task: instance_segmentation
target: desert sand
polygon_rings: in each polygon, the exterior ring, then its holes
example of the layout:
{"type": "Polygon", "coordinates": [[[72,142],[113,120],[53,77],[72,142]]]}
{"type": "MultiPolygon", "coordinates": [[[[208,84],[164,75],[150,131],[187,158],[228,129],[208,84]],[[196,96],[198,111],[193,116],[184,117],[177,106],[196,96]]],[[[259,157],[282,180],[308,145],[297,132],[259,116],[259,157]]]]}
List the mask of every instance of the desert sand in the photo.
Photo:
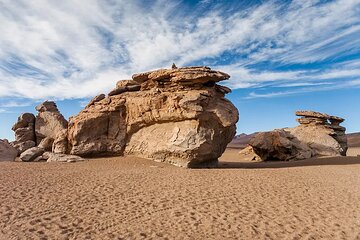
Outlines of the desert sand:
{"type": "MultiPolygon", "coordinates": [[[[243,239],[360,239],[360,157],[340,157],[313,159],[295,162],[267,163],[244,163],[236,159],[236,149],[228,149],[222,157],[219,169],[185,169],[136,157],[118,157],[73,163],[46,163],[0,162],[0,239],[243,239]]],[[[352,153],[357,151],[360,153],[359,149],[351,149],[352,153]]]]}

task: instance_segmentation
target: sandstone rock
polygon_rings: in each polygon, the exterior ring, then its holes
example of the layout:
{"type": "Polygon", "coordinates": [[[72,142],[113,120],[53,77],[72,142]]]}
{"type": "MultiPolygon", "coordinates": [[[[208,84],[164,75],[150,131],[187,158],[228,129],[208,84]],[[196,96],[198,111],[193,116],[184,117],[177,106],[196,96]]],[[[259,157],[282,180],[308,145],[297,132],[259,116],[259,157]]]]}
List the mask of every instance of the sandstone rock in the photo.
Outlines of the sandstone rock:
{"type": "Polygon", "coordinates": [[[260,162],[263,161],[260,156],[256,154],[252,146],[248,146],[240,151],[239,152],[239,156],[242,161],[256,162],[260,162]]]}
{"type": "Polygon", "coordinates": [[[257,134],[249,143],[253,148],[254,152],[259,155],[262,160],[297,160],[321,156],[335,156],[346,155],[347,147],[347,138],[345,134],[345,128],[339,125],[345,119],[317,112],[309,111],[297,111],[295,115],[303,117],[297,120],[301,124],[296,127],[277,130],[257,134]]]}
{"type": "Polygon", "coordinates": [[[282,129],[278,129],[270,132],[262,132],[255,135],[255,137],[250,140],[249,144],[253,149],[256,154],[264,161],[269,161],[278,160],[282,161],[297,160],[309,158],[312,156],[312,151],[307,145],[303,143],[293,136],[288,132],[282,129]]]}
{"type": "Polygon", "coordinates": [[[214,71],[207,67],[186,67],[188,68],[165,69],[133,75],[134,81],[118,82],[117,89],[126,89],[109,94],[110,96],[83,110],[77,116],[70,118],[67,137],[68,143],[67,153],[84,156],[118,155],[129,154],[166,162],[185,167],[193,167],[216,164],[218,158],[226,148],[227,143],[231,141],[236,131],[235,125],[238,120],[238,110],[224,96],[229,90],[214,83],[229,78],[229,75],[218,71],[214,71]]]}
{"type": "Polygon", "coordinates": [[[25,151],[20,155],[20,159],[24,162],[28,162],[32,161],[38,157],[39,156],[41,156],[44,152],[44,150],[40,148],[36,147],[34,147],[25,151]]]}
{"type": "Polygon", "coordinates": [[[23,113],[23,114],[19,116],[17,122],[13,125],[12,130],[15,131],[20,128],[25,128],[29,126],[29,124],[33,124],[31,125],[34,126],[35,118],[35,116],[31,113],[23,113]]]}
{"type": "Polygon", "coordinates": [[[108,93],[108,96],[111,96],[118,95],[127,91],[127,88],[125,87],[119,87],[121,88],[117,88],[108,93]]]}
{"type": "Polygon", "coordinates": [[[53,153],[54,155],[54,153],[47,151],[48,152],[44,152],[41,157],[43,158],[41,159],[47,160],[53,153]]]}
{"type": "Polygon", "coordinates": [[[17,122],[13,125],[12,129],[15,133],[15,140],[12,144],[18,151],[19,154],[26,150],[34,145],[36,140],[35,135],[35,117],[33,114],[29,113],[22,113],[18,118],[17,122]]]}
{"type": "Polygon", "coordinates": [[[53,102],[49,101],[45,101],[45,102],[41,104],[36,107],[36,110],[39,111],[38,115],[36,116],[35,125],[36,142],[38,145],[41,141],[41,140],[47,137],[54,139],[59,131],[66,129],[67,129],[67,122],[63,116],[61,114],[57,108],[56,104],[53,102]]]}
{"type": "Polygon", "coordinates": [[[63,130],[58,132],[53,143],[52,150],[52,152],[56,153],[65,154],[67,151],[68,144],[67,133],[68,133],[67,129],[65,129],[63,130]]]}
{"type": "Polygon", "coordinates": [[[99,95],[98,95],[91,99],[91,100],[87,105],[85,108],[87,108],[95,104],[95,103],[100,101],[104,99],[105,98],[105,94],[101,94],[99,95]]]}
{"type": "Polygon", "coordinates": [[[131,80],[121,80],[116,83],[116,88],[119,88],[133,86],[140,86],[139,83],[135,82],[137,81],[131,80]]]}
{"type": "Polygon", "coordinates": [[[34,125],[31,124],[30,126],[30,123],[28,127],[19,128],[15,130],[15,137],[16,141],[21,142],[29,141],[33,141],[35,138],[34,125]]]}
{"type": "Polygon", "coordinates": [[[49,155],[47,159],[47,162],[75,162],[84,161],[85,159],[78,156],[73,155],[63,154],[49,153],[49,155]]]}
{"type": "Polygon", "coordinates": [[[231,78],[228,74],[218,71],[214,71],[207,67],[183,67],[185,68],[167,69],[162,69],[145,73],[135,74],[132,76],[133,80],[139,83],[143,83],[147,81],[167,82],[180,84],[184,85],[191,84],[189,85],[198,84],[203,84],[209,82],[217,82],[231,78]]]}
{"type": "Polygon", "coordinates": [[[40,148],[44,149],[44,151],[50,151],[52,150],[52,146],[54,141],[54,139],[50,137],[45,137],[47,138],[42,139],[39,145],[37,146],[40,148]]]}
{"type": "Polygon", "coordinates": [[[28,149],[29,149],[36,146],[36,143],[34,141],[30,141],[20,142],[14,141],[10,143],[12,144],[11,145],[18,150],[18,154],[20,154],[28,149]]]}
{"type": "Polygon", "coordinates": [[[325,120],[330,118],[330,116],[329,115],[318,112],[312,111],[297,111],[295,112],[296,116],[308,117],[312,118],[316,118],[325,119],[325,120]]]}
{"type": "Polygon", "coordinates": [[[17,149],[12,146],[8,141],[4,139],[0,139],[0,162],[3,161],[14,161],[18,154],[18,153],[17,149]]]}
{"type": "Polygon", "coordinates": [[[327,156],[346,155],[347,148],[347,138],[345,134],[346,129],[339,124],[345,120],[340,117],[330,115],[312,111],[297,111],[295,115],[304,116],[298,120],[301,125],[291,130],[292,134],[293,134],[302,141],[306,143],[312,147],[315,151],[315,156],[320,156],[324,155],[327,156]]]}

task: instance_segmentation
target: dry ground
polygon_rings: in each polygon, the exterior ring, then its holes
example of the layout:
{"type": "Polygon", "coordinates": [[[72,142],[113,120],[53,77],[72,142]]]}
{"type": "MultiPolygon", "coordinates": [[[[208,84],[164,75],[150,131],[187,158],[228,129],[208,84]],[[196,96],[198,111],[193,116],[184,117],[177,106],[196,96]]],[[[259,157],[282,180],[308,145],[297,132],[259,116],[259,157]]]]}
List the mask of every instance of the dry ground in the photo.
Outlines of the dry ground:
{"type": "Polygon", "coordinates": [[[92,160],[78,163],[36,163],[0,162],[0,239],[179,239],[360,239],[360,157],[326,158],[289,163],[243,163],[236,159],[236,150],[228,150],[222,158],[221,169],[184,169],[133,157],[124,157],[92,160]]]}

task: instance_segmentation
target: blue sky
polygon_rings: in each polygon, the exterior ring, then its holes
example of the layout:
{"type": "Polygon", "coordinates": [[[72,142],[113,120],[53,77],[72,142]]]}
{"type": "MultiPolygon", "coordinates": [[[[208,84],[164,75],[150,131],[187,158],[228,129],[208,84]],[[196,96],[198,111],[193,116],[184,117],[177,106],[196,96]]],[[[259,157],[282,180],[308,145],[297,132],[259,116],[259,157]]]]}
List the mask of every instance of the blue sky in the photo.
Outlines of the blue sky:
{"type": "Polygon", "coordinates": [[[14,139],[11,127],[21,112],[35,112],[34,107],[43,100],[55,100],[63,114],[68,117],[77,113],[95,95],[108,92],[114,87],[117,80],[129,78],[133,73],[171,66],[174,61],[178,66],[205,65],[229,73],[232,79],[222,83],[235,90],[227,96],[240,110],[240,120],[238,124],[238,133],[248,133],[296,125],[294,110],[304,109],[320,111],[346,118],[345,125],[350,133],[360,131],[360,0],[321,1],[316,0],[276,1],[236,1],[204,0],[200,1],[180,0],[129,1],[113,0],[102,1],[90,0],[86,1],[74,0],[55,1],[35,0],[0,0],[0,138],[14,139]]]}

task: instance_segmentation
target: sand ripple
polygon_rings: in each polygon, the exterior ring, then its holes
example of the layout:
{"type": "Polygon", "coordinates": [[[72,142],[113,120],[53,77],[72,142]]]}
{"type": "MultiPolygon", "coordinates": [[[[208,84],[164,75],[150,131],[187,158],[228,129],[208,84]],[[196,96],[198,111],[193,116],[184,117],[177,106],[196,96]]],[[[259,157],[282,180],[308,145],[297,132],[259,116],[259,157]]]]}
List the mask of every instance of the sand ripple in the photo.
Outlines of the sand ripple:
{"type": "Polygon", "coordinates": [[[71,164],[45,163],[0,163],[0,239],[7,239],[321,239],[360,239],[360,157],[358,164],[249,169],[212,169],[192,170],[182,169],[141,159],[128,157],[103,160],[95,160],[71,164]]]}

